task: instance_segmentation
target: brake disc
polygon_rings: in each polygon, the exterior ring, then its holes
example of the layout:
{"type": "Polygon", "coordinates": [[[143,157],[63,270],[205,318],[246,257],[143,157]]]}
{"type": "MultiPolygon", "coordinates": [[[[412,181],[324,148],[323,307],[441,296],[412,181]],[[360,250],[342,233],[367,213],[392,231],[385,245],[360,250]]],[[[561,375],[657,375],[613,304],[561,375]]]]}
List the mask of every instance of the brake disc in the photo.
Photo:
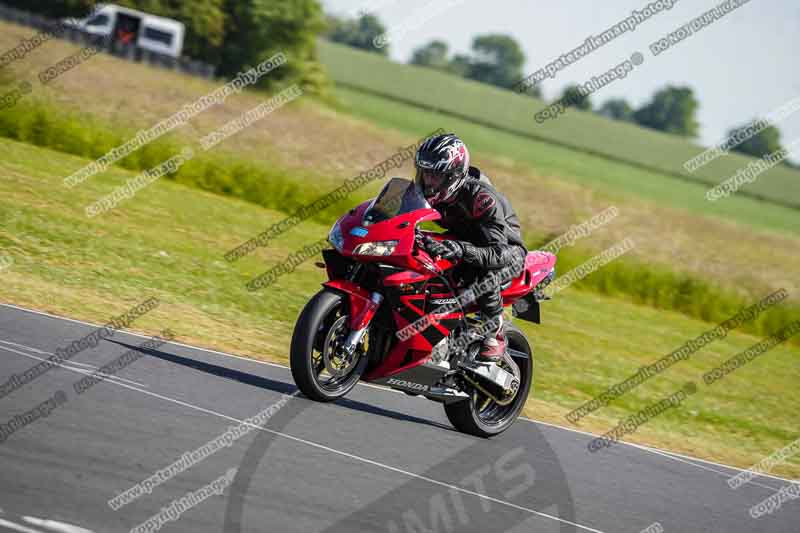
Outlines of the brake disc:
{"type": "Polygon", "coordinates": [[[340,332],[345,329],[345,324],[349,317],[346,315],[337,319],[331,326],[328,332],[323,346],[322,355],[326,371],[333,377],[341,377],[350,373],[354,368],[359,358],[355,356],[355,351],[351,354],[343,354],[341,343],[342,344],[340,332]]]}

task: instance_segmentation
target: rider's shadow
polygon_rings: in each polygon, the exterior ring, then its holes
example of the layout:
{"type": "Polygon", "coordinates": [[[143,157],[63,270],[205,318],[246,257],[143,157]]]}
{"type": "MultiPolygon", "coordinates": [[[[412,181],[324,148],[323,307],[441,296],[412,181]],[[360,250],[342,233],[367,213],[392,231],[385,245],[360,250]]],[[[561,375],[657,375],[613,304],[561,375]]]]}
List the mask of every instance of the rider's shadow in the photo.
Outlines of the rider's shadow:
{"type": "MultiPolygon", "coordinates": [[[[293,384],[224,367],[154,349],[140,347],[116,340],[106,339],[106,342],[110,342],[141,353],[169,362],[185,366],[216,376],[237,381],[249,385],[288,395],[297,392],[297,387],[293,384]]],[[[433,421],[401,413],[348,398],[341,398],[332,403],[336,405],[359,411],[404,421],[427,425],[450,431],[454,431],[452,427],[433,421]]],[[[312,401],[300,395],[299,399],[306,401],[312,401]]]]}

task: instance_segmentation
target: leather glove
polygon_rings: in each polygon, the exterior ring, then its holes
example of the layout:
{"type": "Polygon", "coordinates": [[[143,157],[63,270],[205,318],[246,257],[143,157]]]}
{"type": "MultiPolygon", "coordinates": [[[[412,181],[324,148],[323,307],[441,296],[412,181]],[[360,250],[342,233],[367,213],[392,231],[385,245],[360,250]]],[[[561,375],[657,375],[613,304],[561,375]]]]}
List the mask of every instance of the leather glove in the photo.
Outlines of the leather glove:
{"type": "Polygon", "coordinates": [[[462,244],[458,241],[448,240],[437,240],[427,236],[424,239],[424,249],[433,257],[440,257],[451,262],[462,258],[464,251],[462,244]]]}

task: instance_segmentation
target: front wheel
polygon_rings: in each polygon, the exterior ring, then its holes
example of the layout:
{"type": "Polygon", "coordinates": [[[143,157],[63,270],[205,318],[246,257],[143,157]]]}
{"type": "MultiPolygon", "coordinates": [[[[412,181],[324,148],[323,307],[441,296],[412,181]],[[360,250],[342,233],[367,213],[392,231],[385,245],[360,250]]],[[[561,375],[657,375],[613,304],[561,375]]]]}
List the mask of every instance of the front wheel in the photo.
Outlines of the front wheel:
{"type": "Polygon", "coordinates": [[[475,389],[469,399],[449,404],[445,404],[444,409],[449,420],[458,431],[481,437],[489,437],[497,435],[508,429],[518,417],[522,410],[529,394],[533,379],[533,357],[532,350],[524,334],[515,326],[508,324],[506,328],[506,338],[508,348],[524,354],[525,358],[515,356],[514,361],[520,369],[520,385],[513,400],[506,405],[500,405],[475,389]]]}
{"type": "Polygon", "coordinates": [[[348,355],[341,349],[350,331],[349,324],[349,312],[347,308],[346,301],[340,293],[323,289],[310,300],[301,313],[296,324],[291,342],[290,365],[294,380],[301,392],[310,399],[322,402],[330,402],[347,394],[358,382],[367,362],[363,342],[353,353],[348,355]]]}

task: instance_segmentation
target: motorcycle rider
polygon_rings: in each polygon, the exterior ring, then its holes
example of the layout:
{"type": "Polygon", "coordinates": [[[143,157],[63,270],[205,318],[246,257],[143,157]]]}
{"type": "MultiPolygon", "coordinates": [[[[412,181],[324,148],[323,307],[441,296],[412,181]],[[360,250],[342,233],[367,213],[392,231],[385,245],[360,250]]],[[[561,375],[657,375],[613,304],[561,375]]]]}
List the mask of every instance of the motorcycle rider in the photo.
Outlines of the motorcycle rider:
{"type": "Polygon", "coordinates": [[[468,283],[486,281],[487,276],[496,276],[503,268],[504,278],[490,283],[492,289],[476,298],[484,324],[497,321],[498,329],[483,336],[482,346],[476,360],[487,362],[497,362],[505,352],[506,344],[503,325],[502,284],[521,274],[527,252],[521,236],[519,220],[508,199],[494,188],[488,178],[475,167],[470,167],[470,156],[466,145],[453,133],[431,136],[420,145],[415,158],[416,176],[415,181],[430,205],[443,216],[437,223],[457,240],[438,240],[428,237],[423,244],[428,253],[451,261],[462,260],[462,272],[468,283]]]}

